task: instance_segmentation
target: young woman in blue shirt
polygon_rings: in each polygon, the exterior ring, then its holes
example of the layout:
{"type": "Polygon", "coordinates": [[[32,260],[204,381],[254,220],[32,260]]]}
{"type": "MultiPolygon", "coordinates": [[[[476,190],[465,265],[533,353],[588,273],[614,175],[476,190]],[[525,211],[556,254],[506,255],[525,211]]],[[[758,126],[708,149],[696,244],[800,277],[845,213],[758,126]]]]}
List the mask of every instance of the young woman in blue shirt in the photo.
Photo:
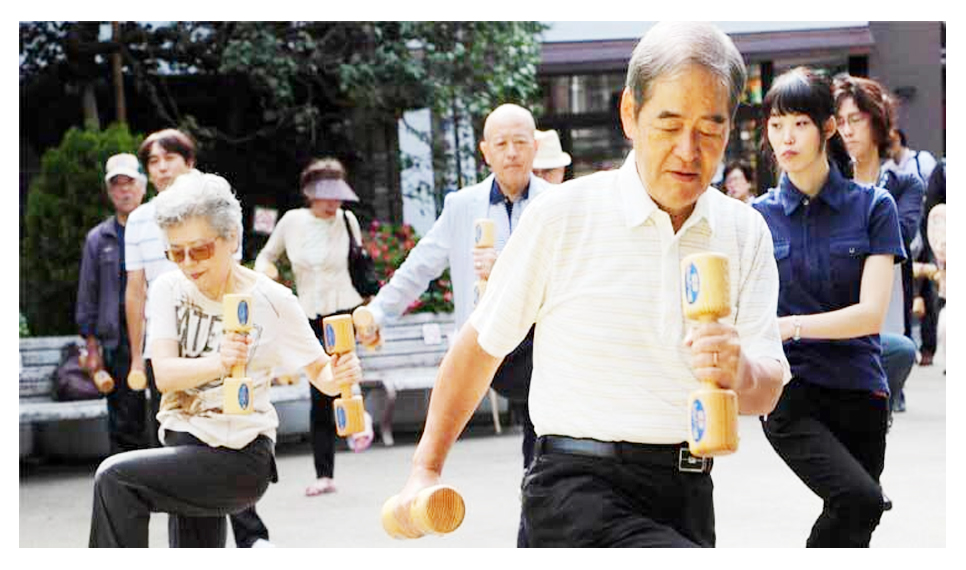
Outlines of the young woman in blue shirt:
{"type": "Polygon", "coordinates": [[[885,441],[889,411],[889,389],[882,363],[879,335],[890,299],[894,264],[905,259],[894,200],[885,189],[852,182],[850,157],[836,128],[835,109],[830,80],[807,68],[796,68],[776,78],[763,103],[765,155],[775,160],[782,172],[778,186],[752,202],[770,226],[780,277],[779,326],[793,378],[785,387],[776,408],[763,419],[764,434],[777,452],[802,481],[825,502],[805,544],[810,547],[867,547],[886,504],[879,482],[884,465],[885,441]]]}

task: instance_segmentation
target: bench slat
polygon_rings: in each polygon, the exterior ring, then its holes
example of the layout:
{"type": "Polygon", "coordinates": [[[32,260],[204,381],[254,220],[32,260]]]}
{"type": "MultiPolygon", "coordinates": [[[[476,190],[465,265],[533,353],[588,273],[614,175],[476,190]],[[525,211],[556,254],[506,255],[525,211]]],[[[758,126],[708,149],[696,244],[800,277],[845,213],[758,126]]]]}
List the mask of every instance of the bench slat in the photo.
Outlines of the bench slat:
{"type": "Polygon", "coordinates": [[[404,341],[388,341],[380,348],[376,350],[370,350],[363,347],[357,347],[357,353],[360,359],[369,359],[402,354],[425,354],[430,353],[444,355],[448,349],[448,345],[445,343],[430,345],[425,343],[421,340],[408,340],[404,341]]]}
{"type": "Polygon", "coordinates": [[[22,338],[19,340],[20,346],[20,352],[26,352],[40,350],[55,349],[59,351],[63,346],[69,342],[82,345],[84,342],[81,336],[73,335],[71,336],[37,337],[22,338]]]}
{"type": "Polygon", "coordinates": [[[442,354],[428,353],[430,354],[418,354],[398,355],[375,358],[360,358],[364,376],[369,372],[381,372],[395,368],[418,367],[437,367],[442,360],[442,354]]]}
{"type": "Polygon", "coordinates": [[[22,352],[22,362],[25,369],[29,367],[38,366],[52,365],[56,366],[60,361],[61,352],[60,349],[45,349],[25,352],[22,352]]]}
{"type": "Polygon", "coordinates": [[[38,422],[85,419],[95,419],[107,415],[106,398],[98,398],[100,399],[65,402],[42,401],[21,401],[19,405],[19,420],[21,424],[38,422]]]}

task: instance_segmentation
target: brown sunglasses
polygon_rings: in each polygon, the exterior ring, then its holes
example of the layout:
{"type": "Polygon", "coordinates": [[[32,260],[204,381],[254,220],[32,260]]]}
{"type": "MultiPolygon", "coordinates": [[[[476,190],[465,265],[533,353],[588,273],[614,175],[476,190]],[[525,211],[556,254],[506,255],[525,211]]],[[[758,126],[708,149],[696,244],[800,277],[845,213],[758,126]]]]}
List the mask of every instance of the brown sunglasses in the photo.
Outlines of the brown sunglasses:
{"type": "Polygon", "coordinates": [[[184,248],[174,248],[170,247],[166,250],[166,254],[169,260],[177,264],[183,263],[186,257],[186,255],[196,262],[204,261],[210,258],[214,255],[215,244],[217,237],[201,245],[184,248]]]}

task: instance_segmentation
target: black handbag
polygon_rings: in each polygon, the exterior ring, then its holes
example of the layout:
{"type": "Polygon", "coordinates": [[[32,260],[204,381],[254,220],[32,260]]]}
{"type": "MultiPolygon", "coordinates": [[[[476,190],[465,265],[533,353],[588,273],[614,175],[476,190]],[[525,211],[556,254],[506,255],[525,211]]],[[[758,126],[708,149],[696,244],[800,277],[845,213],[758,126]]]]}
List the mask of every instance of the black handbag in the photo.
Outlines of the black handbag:
{"type": "Polygon", "coordinates": [[[366,249],[357,242],[349,224],[347,213],[343,210],[344,220],[349,237],[348,268],[353,286],[362,297],[375,296],[379,290],[379,283],[376,277],[374,261],[366,249]]]}

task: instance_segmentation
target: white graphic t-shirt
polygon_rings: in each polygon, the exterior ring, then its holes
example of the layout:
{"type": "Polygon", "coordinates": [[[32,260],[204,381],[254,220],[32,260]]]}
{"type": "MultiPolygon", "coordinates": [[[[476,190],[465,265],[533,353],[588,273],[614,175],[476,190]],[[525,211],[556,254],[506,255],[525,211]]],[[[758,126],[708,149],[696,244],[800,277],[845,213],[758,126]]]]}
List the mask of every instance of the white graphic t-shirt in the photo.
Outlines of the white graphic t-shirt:
{"type": "MultiPolygon", "coordinates": [[[[165,430],[188,432],[210,445],[241,449],[262,433],[275,441],[278,416],[270,400],[270,387],[273,371],[292,373],[321,358],[327,361],[328,357],[312,331],[298,301],[289,289],[259,273],[250,292],[252,296],[251,317],[253,328],[248,334],[253,338],[245,375],[253,380],[254,412],[246,415],[231,415],[222,413],[223,399],[222,378],[213,378],[208,382],[187,390],[166,393],[162,398],[158,418],[160,424],[159,437],[163,442],[165,430]]],[[[161,339],[177,340],[179,348],[179,357],[197,358],[218,352],[222,335],[222,303],[205,297],[181,271],[172,271],[159,276],[151,285],[149,295],[151,299],[147,336],[148,344],[161,339]]]]}

